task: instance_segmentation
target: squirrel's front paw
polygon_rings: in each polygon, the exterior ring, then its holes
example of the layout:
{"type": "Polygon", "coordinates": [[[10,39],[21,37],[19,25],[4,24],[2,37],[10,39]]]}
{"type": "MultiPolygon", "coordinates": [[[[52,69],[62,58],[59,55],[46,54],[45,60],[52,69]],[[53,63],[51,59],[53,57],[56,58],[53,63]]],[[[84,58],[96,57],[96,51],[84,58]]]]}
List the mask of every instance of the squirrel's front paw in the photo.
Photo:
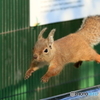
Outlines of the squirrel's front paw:
{"type": "Polygon", "coordinates": [[[50,77],[49,77],[46,75],[44,75],[41,79],[41,81],[45,83],[49,81],[50,77]]]}
{"type": "Polygon", "coordinates": [[[32,74],[34,71],[35,70],[30,69],[26,71],[24,79],[28,79],[32,74]]]}

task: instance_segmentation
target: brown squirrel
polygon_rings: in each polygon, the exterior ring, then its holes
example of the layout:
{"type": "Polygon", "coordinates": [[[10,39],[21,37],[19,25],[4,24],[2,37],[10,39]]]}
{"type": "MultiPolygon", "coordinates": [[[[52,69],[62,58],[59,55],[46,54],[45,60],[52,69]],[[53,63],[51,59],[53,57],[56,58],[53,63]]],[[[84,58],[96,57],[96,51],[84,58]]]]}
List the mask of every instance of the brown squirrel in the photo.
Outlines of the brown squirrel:
{"type": "Polygon", "coordinates": [[[26,71],[25,78],[26,79],[28,79],[31,75],[32,73],[45,65],[49,65],[48,70],[44,76],[42,77],[42,81],[44,82],[48,82],[48,81],[51,77],[56,75],[60,73],[65,65],[69,63],[75,63],[75,67],[79,68],[78,67],[82,64],[82,61],[95,61],[99,63],[100,63],[100,55],[93,49],[92,48],[93,45],[97,45],[100,41],[100,16],[90,16],[83,20],[83,24],[82,24],[80,29],[76,32],[68,35],[55,41],[54,41],[53,37],[55,32],[55,29],[51,30],[51,31],[46,39],[42,37],[43,34],[47,28],[44,28],[40,33],[38,36],[38,39],[34,47],[33,54],[33,58],[31,62],[30,68],[26,71]]]}

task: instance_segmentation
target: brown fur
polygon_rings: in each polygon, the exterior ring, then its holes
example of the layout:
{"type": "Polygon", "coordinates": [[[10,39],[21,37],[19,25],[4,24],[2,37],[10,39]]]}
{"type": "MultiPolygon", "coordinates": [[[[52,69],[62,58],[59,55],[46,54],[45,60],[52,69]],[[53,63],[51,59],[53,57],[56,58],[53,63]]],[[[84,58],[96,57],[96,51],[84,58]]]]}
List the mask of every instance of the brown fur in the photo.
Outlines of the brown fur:
{"type": "Polygon", "coordinates": [[[60,73],[63,68],[65,64],[71,63],[75,63],[75,67],[78,68],[82,63],[82,61],[95,61],[99,63],[100,63],[100,55],[90,46],[98,44],[100,41],[100,17],[98,16],[90,16],[92,17],[88,17],[83,23],[80,29],[76,32],[72,34],[66,36],[55,41],[54,42],[53,37],[55,30],[55,29],[52,30],[47,38],[45,40],[42,36],[43,32],[47,29],[45,27],[40,33],[38,37],[38,41],[36,43],[34,47],[33,54],[33,59],[31,63],[30,67],[26,73],[25,75],[25,79],[29,78],[33,72],[45,65],[49,65],[48,71],[46,73],[42,78],[43,83],[44,82],[48,82],[48,81],[51,77],[56,75],[60,73]]]}

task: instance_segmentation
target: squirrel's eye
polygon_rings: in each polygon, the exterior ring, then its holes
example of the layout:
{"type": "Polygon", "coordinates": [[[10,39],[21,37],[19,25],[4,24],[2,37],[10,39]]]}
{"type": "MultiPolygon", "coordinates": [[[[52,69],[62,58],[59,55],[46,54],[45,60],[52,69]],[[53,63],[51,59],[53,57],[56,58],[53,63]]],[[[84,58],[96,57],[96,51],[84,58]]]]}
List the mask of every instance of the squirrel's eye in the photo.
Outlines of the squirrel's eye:
{"type": "Polygon", "coordinates": [[[45,49],[44,52],[47,53],[48,51],[48,49],[45,49]]]}

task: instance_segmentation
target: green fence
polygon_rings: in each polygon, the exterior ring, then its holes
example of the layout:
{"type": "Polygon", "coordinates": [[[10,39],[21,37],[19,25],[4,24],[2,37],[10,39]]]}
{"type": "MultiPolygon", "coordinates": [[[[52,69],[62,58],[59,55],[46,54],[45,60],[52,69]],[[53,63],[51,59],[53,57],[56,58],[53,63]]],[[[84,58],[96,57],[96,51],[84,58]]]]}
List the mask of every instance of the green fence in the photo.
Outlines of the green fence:
{"type": "MultiPolygon", "coordinates": [[[[37,38],[37,36],[41,29],[48,26],[48,30],[45,32],[45,36],[47,36],[49,31],[54,28],[56,28],[55,39],[61,38],[62,37],[70,33],[74,32],[80,27],[82,19],[58,23],[50,24],[48,25],[38,26],[31,28],[29,26],[29,0],[0,0],[0,100],[39,100],[39,99],[48,97],[68,92],[74,90],[76,90],[96,85],[100,83],[99,79],[100,75],[100,64],[96,64],[95,62],[84,62],[82,66],[78,69],[74,68],[72,64],[68,64],[63,70],[60,75],[52,78],[49,82],[44,84],[40,81],[41,77],[46,73],[47,67],[44,68],[39,70],[32,75],[28,80],[24,80],[24,76],[25,72],[28,68],[32,57],[32,49],[37,38]]],[[[98,45],[97,47],[96,45],[96,49],[100,54],[100,45],[98,45]]]]}

